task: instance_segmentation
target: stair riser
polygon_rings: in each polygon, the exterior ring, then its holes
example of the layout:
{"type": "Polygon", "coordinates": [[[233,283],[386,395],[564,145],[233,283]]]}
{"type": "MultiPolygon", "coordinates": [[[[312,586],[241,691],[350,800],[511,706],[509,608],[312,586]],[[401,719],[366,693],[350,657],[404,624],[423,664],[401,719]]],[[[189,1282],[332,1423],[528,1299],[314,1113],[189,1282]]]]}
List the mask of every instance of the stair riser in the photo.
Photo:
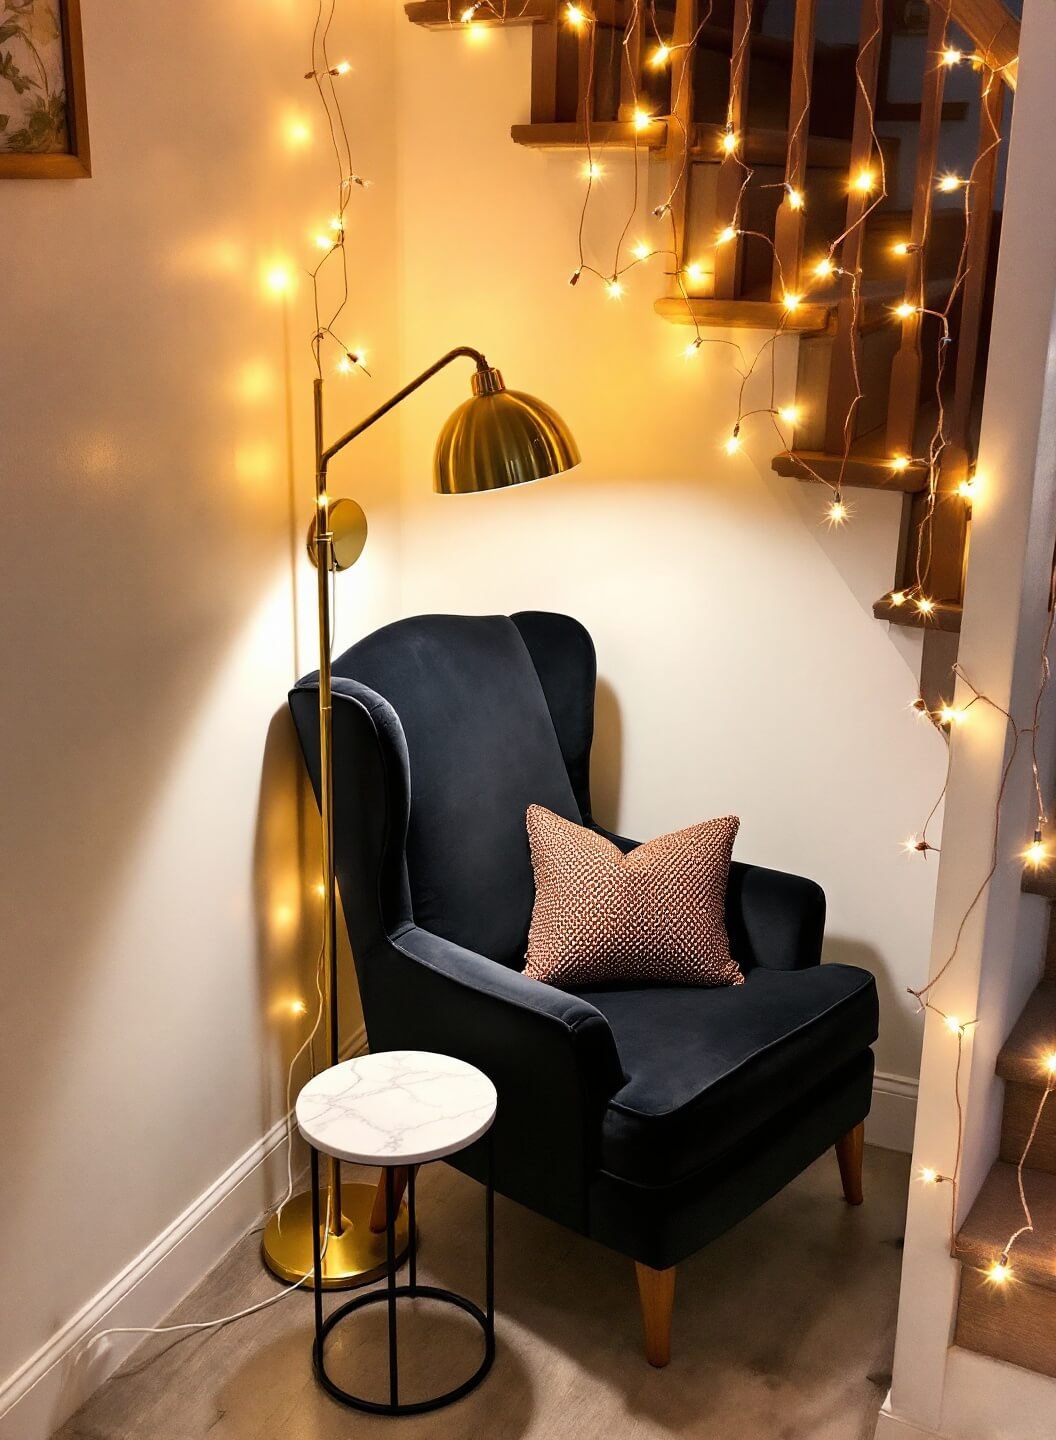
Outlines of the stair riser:
{"type": "Polygon", "coordinates": [[[962,1267],[960,1292],[954,1344],[1056,1378],[1056,1291],[1017,1281],[998,1289],[974,1268],[962,1267]]]}
{"type": "MultiPolygon", "coordinates": [[[[1030,1133],[1043,1093],[1042,1089],[1006,1081],[1001,1138],[1000,1160],[1013,1164],[1018,1164],[1030,1133]]],[[[1052,1095],[1047,1101],[1026,1161],[1029,1168],[1056,1174],[1056,1095],[1052,1095]]]]}

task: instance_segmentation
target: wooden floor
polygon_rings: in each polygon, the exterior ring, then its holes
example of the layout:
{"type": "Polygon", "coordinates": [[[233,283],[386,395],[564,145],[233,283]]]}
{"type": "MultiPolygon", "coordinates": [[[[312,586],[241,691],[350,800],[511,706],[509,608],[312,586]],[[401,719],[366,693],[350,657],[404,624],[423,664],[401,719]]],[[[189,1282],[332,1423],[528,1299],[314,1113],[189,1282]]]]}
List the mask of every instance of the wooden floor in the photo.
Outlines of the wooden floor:
{"type": "MultiPolygon", "coordinates": [[[[178,1338],[152,1338],[57,1434],[63,1440],[332,1440],[374,1435],[427,1440],[650,1440],[670,1436],[730,1440],[870,1440],[889,1381],[909,1165],[906,1156],[866,1149],[864,1206],[855,1210],[843,1204],[835,1156],[827,1156],[761,1211],[680,1268],[675,1307],[674,1357],[668,1370],[654,1371],[643,1360],[632,1263],[500,1199],[497,1205],[497,1358],[492,1373],[474,1394],[444,1412],[396,1421],[360,1415],[337,1405],[313,1381],[310,1360],[312,1297],[299,1291],[262,1312],[219,1330],[178,1338]]],[[[420,1278],[480,1296],[482,1289],[482,1190],[442,1164],[425,1169],[419,1181],[420,1278]]],[[[455,1382],[475,1365],[481,1341],[472,1322],[421,1301],[401,1324],[401,1384],[406,1397],[455,1382]]],[[[259,1263],[259,1234],[242,1240],[175,1313],[175,1320],[205,1318],[249,1305],[277,1289],[259,1263]]],[[[351,1388],[382,1398],[386,1359],[383,1305],[350,1319],[333,1337],[333,1373],[351,1388]]]]}

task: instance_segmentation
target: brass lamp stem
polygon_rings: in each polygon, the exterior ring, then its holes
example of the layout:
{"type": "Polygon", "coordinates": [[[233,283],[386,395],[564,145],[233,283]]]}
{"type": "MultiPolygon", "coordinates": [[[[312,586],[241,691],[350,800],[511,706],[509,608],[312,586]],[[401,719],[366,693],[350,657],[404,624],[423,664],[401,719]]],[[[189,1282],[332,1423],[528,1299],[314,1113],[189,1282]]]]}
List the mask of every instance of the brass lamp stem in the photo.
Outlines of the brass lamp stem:
{"type": "MultiPolygon", "coordinates": [[[[329,1067],[339,1063],[339,1031],[336,942],[336,890],[333,853],[333,794],[330,578],[333,571],[333,534],[330,526],[326,468],[323,444],[323,382],[319,376],[314,381],[314,421],[316,464],[316,499],[315,550],[318,603],[319,673],[320,799],[322,838],[323,929],[323,1006],[327,1021],[327,1051],[329,1067]]],[[[328,1156],[329,1232],[338,1236],[343,1232],[340,1161],[328,1156]]]]}

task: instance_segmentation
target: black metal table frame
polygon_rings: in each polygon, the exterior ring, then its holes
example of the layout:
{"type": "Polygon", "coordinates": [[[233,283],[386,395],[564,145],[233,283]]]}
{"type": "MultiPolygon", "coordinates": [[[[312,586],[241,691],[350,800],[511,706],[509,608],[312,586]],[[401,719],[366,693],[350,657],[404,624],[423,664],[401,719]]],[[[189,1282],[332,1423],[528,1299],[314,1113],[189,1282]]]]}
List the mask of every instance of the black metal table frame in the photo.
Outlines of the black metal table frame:
{"type": "Polygon", "coordinates": [[[417,1284],[417,1240],[415,1202],[415,1165],[408,1166],[407,1198],[408,1212],[408,1284],[396,1285],[396,1214],[394,1166],[384,1166],[386,1197],[387,1282],[384,1288],[358,1295],[323,1318],[321,1216],[318,1149],[310,1146],[313,1235],[315,1334],[313,1349],[314,1368],[321,1385],[339,1402],[363,1412],[392,1416],[418,1414],[442,1408],[469,1394],[488,1373],[495,1358],[494,1302],[494,1146],[489,1133],[485,1203],[485,1269],[486,1297],[484,1310],[465,1297],[440,1287],[417,1284]],[[397,1329],[397,1299],[422,1297],[452,1305],[471,1315],[481,1325],[485,1340],[485,1355],[480,1365],[469,1378],[439,1396],[401,1404],[399,1397],[397,1329]],[[357,1396],[337,1385],[326,1372],[324,1352],[326,1335],[349,1313],[383,1301],[388,1303],[389,1403],[357,1396]]]}

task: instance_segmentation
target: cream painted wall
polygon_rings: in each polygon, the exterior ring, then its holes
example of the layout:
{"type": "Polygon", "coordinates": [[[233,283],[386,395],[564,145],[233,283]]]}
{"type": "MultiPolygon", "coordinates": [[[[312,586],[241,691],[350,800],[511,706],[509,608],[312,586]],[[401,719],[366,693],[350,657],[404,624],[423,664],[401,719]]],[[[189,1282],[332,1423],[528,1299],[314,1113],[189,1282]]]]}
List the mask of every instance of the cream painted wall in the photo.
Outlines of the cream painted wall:
{"type": "MultiPolygon", "coordinates": [[[[883,1012],[878,1069],[913,1078],[919,1065],[920,1026],[904,988],[925,975],[934,891],[934,867],[906,860],[899,842],[918,828],[943,782],[944,743],[905,709],[916,690],[914,646],[872,619],[870,603],[891,584],[898,523],[898,498],[854,492],[855,523],[835,534],[820,526],[820,497],[770,472],[773,436],[759,420],[746,426],[747,455],[731,461],[719,451],[735,413],[738,380],[728,346],[706,346],[691,363],[681,357],[689,333],[663,323],[651,311],[664,279],[644,266],[630,275],[626,299],[611,302],[588,276],[571,289],[583,159],[512,146],[508,126],[528,118],[530,36],[527,29],[489,33],[481,43],[403,25],[400,29],[400,266],[404,356],[409,373],[455,342],[481,346],[511,384],[545,396],[564,414],[579,438],[585,462],[572,477],[504,494],[451,503],[427,490],[431,438],[464,389],[458,380],[431,387],[403,416],[402,610],[510,611],[520,607],[565,609],[580,617],[595,635],[603,684],[596,788],[601,818],[642,837],[730,809],[743,816],[738,855],[815,876],[829,894],[827,958],[865,964],[877,975],[883,1012]]],[[[629,209],[630,158],[608,155],[588,231],[587,262],[612,269],[601,243],[620,226],[629,209]]],[[[778,359],[778,395],[790,396],[795,341],[788,339],[778,359]]],[[[653,189],[628,238],[658,236],[653,189]]],[[[765,364],[748,396],[748,406],[768,403],[765,364]]],[[[741,332],[749,354],[767,337],[741,332]]]]}
{"type": "MultiPolygon", "coordinates": [[[[314,803],[304,795],[283,698],[290,682],[313,662],[312,582],[301,542],[311,510],[310,302],[304,279],[286,306],[264,296],[261,273],[280,259],[299,270],[315,259],[310,237],[332,211],[333,173],[306,81],[309,15],[296,0],[191,0],[181,5],[85,0],[83,29],[95,178],[76,182],[0,181],[4,276],[0,337],[4,732],[0,949],[0,1381],[10,1375],[283,1114],[285,1061],[303,1028],[280,1012],[305,986],[318,943],[314,803]],[[291,149],[283,125],[296,114],[309,119],[311,139],[291,149]]],[[[395,382],[394,135],[374,120],[390,87],[394,6],[383,0],[343,7],[339,42],[358,66],[347,96],[359,168],[379,183],[355,197],[350,227],[357,276],[349,340],[377,348],[376,379],[334,381],[333,431],[395,382]]],[[[393,426],[359,448],[359,473],[375,530],[367,559],[340,587],[340,644],[392,615],[397,522],[389,487],[398,437],[393,426]]]]}

